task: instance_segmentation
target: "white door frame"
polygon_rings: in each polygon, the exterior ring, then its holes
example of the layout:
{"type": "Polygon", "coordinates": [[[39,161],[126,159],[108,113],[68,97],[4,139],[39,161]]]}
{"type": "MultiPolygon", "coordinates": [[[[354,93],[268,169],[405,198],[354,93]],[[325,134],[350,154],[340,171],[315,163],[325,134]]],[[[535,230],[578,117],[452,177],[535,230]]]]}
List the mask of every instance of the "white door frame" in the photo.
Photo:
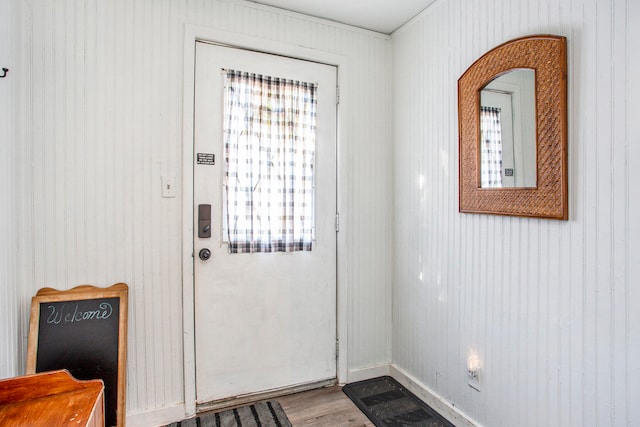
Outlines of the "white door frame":
{"type": "MultiPolygon", "coordinates": [[[[271,41],[255,37],[194,25],[186,24],[184,42],[183,130],[182,213],[182,235],[183,335],[184,393],[185,415],[188,417],[196,414],[196,387],[194,298],[193,201],[194,188],[193,183],[193,169],[195,55],[196,41],[212,42],[243,49],[287,56],[298,59],[313,61],[336,66],[338,71],[337,82],[340,87],[347,88],[347,57],[291,44],[271,41]]],[[[347,267],[344,256],[337,256],[337,332],[339,351],[337,357],[337,380],[343,384],[347,378],[348,343],[347,328],[347,267]]],[[[344,230],[348,224],[349,215],[346,211],[346,200],[340,189],[346,173],[341,162],[345,149],[341,143],[346,133],[346,121],[341,120],[342,113],[346,100],[341,100],[336,109],[337,119],[337,209],[340,214],[340,228],[344,230]]],[[[344,254],[346,249],[346,240],[344,231],[340,231],[337,236],[337,254],[344,254]]]]}

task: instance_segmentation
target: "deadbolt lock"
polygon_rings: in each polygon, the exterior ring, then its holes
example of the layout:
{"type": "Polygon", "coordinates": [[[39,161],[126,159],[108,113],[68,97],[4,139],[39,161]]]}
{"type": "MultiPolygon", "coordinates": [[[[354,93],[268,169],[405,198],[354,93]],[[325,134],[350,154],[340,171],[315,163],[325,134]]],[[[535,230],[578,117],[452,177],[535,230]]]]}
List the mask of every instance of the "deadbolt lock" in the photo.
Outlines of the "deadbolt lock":
{"type": "Polygon", "coordinates": [[[204,248],[199,251],[199,258],[204,261],[208,260],[211,256],[211,252],[208,248],[204,248]]]}

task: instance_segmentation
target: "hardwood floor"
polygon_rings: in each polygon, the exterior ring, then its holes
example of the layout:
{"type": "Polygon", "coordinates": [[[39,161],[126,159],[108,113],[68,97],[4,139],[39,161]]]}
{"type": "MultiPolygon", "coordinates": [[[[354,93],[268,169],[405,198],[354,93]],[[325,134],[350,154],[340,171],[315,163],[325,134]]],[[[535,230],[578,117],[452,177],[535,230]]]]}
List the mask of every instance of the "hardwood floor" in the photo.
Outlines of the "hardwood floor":
{"type": "Polygon", "coordinates": [[[310,426],[325,427],[329,426],[334,427],[344,426],[359,427],[374,427],[374,425],[353,403],[342,391],[341,386],[333,386],[285,396],[276,399],[281,405],[294,427],[310,426]]]}

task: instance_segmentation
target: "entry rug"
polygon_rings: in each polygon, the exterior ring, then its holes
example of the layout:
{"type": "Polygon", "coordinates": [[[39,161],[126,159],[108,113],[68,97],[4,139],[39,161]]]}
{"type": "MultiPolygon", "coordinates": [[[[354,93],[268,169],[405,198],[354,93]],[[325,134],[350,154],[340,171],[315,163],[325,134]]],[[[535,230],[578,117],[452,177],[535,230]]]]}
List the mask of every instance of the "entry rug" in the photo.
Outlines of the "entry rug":
{"type": "Polygon", "coordinates": [[[376,378],[348,384],[343,387],[343,391],[372,422],[376,427],[397,427],[404,426],[437,427],[456,427],[392,378],[388,376],[376,378]]]}
{"type": "Polygon", "coordinates": [[[280,404],[275,401],[266,401],[238,408],[226,410],[221,412],[200,414],[196,417],[167,425],[166,427],[292,427],[292,426],[280,404]]]}

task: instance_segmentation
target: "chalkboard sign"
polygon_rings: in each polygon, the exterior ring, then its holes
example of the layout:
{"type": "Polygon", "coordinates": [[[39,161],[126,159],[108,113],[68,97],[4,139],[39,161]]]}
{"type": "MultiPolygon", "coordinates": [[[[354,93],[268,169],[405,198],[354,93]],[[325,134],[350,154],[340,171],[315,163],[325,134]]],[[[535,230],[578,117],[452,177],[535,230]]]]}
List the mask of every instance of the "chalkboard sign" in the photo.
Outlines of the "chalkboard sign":
{"type": "Polygon", "coordinates": [[[88,285],[79,286],[69,290],[61,291],[50,288],[42,288],[32,299],[28,351],[27,374],[63,369],[67,369],[78,380],[102,379],[105,385],[105,426],[125,426],[126,355],[127,329],[127,308],[128,286],[122,282],[107,288],[100,288],[88,285]]]}

